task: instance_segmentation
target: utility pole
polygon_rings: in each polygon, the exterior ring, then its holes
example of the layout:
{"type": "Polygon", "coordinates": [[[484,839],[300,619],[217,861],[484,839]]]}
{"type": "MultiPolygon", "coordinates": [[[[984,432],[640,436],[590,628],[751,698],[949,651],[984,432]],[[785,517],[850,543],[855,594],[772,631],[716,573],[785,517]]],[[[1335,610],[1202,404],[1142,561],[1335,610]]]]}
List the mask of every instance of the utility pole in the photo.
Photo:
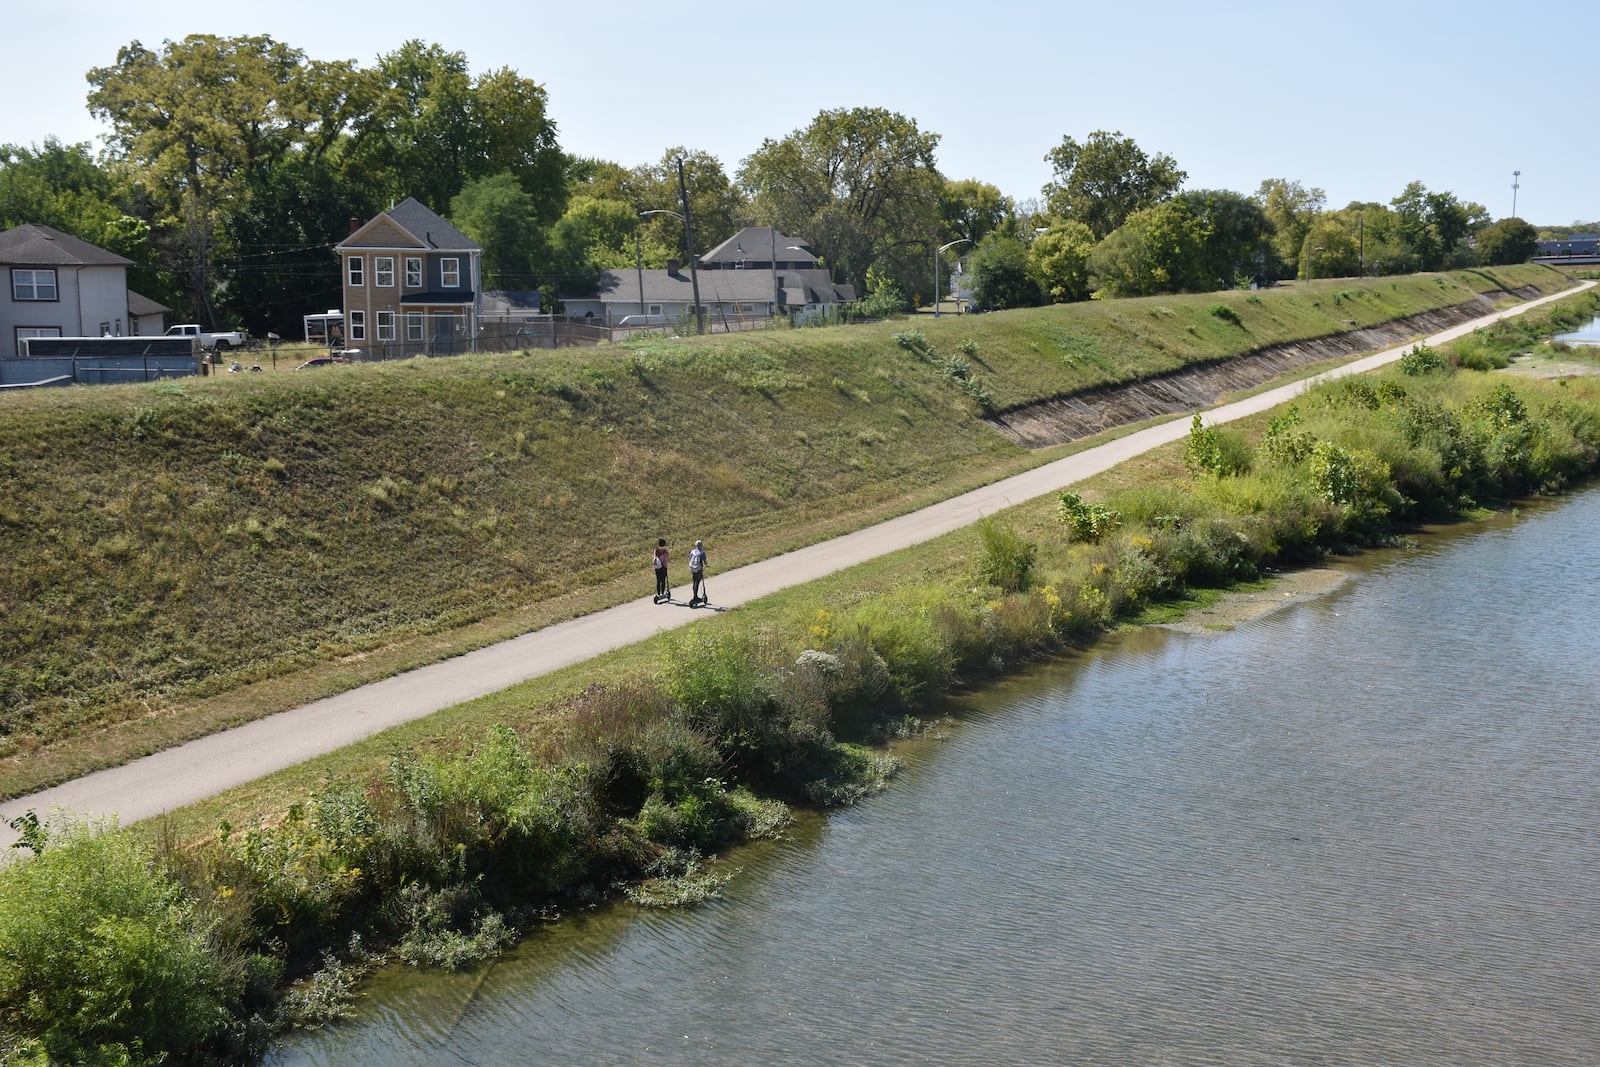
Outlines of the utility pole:
{"type": "Polygon", "coordinates": [[[704,334],[704,319],[698,287],[690,207],[688,202],[684,174],[683,159],[679,156],[677,164],[680,192],[691,278],[697,334],[704,334]]]}

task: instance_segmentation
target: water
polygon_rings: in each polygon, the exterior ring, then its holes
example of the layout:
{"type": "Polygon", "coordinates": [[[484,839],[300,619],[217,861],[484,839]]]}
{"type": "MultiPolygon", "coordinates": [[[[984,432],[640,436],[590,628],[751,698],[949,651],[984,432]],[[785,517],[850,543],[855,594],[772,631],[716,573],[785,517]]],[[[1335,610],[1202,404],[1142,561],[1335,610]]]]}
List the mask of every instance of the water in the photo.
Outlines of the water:
{"type": "Polygon", "coordinates": [[[1137,633],[1086,656],[1059,661],[958,703],[948,738],[907,747],[908,771],[887,794],[733,857],[742,870],[720,903],[672,914],[612,908],[543,930],[498,964],[466,977],[389,971],[373,984],[358,1021],[297,1038],[273,1064],[1421,1064],[1592,1065],[1600,1061],[1600,906],[1600,700],[1594,619],[1600,618],[1600,489],[1472,532],[1425,535],[1417,548],[1383,556],[1338,593],[1221,634],[1137,633]]]}
{"type": "Polygon", "coordinates": [[[1570,344],[1589,345],[1600,345],[1600,317],[1596,317],[1585,327],[1577,331],[1556,336],[1554,340],[1570,344]]]}

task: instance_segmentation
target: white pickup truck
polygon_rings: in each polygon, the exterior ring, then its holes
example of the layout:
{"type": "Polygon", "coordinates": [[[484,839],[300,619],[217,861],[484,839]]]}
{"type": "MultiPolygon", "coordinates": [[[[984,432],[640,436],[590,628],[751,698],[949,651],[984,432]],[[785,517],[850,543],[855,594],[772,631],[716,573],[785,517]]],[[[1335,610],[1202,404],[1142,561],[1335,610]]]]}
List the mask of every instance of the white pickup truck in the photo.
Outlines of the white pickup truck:
{"type": "Polygon", "coordinates": [[[198,324],[177,324],[169,327],[166,331],[166,336],[178,336],[197,337],[203,349],[222,351],[245,346],[246,336],[238,331],[205,332],[198,324]]]}

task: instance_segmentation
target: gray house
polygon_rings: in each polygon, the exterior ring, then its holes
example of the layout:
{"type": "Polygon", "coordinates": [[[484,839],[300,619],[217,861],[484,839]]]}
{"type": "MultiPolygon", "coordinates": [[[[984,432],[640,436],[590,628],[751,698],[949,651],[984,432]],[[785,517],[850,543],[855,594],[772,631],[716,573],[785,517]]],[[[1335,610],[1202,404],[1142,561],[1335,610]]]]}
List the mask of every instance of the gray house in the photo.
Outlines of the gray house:
{"type": "Polygon", "coordinates": [[[4,272],[5,288],[0,297],[0,357],[16,357],[21,338],[121,336],[144,332],[147,325],[160,334],[162,306],[128,291],[126,272],[132,261],[48,226],[27,224],[0,233],[0,272],[4,272]]]}
{"type": "MultiPolygon", "coordinates": [[[[708,330],[737,329],[743,323],[811,310],[856,300],[853,286],[834,282],[802,240],[784,235],[769,227],[747,227],[698,258],[696,274],[708,330]]],[[[590,318],[600,325],[674,326],[692,323],[694,277],[673,260],[666,270],[604,270],[596,294],[563,294],[562,302],[569,316],[590,318]]]]}
{"type": "Polygon", "coordinates": [[[771,227],[746,227],[702,256],[698,262],[700,272],[727,271],[765,272],[769,277],[779,311],[788,312],[816,309],[857,299],[852,285],[833,282],[829,271],[822,267],[805,240],[787,236],[771,227]]]}

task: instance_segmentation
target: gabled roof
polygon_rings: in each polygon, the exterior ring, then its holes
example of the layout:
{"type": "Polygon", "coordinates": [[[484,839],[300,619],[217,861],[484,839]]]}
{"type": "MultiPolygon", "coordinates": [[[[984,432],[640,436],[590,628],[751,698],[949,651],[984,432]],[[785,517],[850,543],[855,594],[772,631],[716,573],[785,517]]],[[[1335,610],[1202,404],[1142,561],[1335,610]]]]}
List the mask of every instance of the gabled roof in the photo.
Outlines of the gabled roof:
{"type": "Polygon", "coordinates": [[[0,233],[0,262],[21,266],[133,266],[132,261],[45,225],[25,224],[0,233]]]}
{"type": "Polygon", "coordinates": [[[431,251],[458,252],[481,252],[482,248],[437,214],[413,198],[409,197],[360,227],[335,248],[340,249],[367,248],[417,248],[431,251]]]}
{"type": "Polygon", "coordinates": [[[130,289],[127,293],[128,309],[130,315],[137,317],[167,312],[172,309],[130,289]]]}
{"type": "Polygon", "coordinates": [[[803,239],[785,236],[771,227],[746,227],[697,259],[702,268],[725,266],[747,260],[770,264],[775,256],[779,264],[791,263],[810,267],[817,264],[817,257],[808,250],[808,243],[803,239]]]}

